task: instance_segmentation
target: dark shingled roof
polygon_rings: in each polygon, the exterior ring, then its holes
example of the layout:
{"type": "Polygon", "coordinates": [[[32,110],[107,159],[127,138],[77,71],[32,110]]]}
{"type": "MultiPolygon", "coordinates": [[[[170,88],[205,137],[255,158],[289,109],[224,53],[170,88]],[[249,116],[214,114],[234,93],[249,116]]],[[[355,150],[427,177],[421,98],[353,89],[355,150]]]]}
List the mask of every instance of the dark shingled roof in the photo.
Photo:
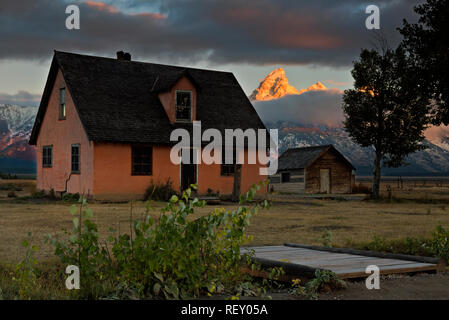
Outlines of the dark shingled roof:
{"type": "Polygon", "coordinates": [[[306,168],[316,161],[318,158],[329,150],[331,150],[345,162],[354,170],[355,170],[354,166],[334,147],[331,145],[322,145],[320,146],[307,147],[299,148],[294,148],[286,150],[278,159],[278,171],[287,170],[297,169],[301,169],[306,168]]]}
{"type": "Polygon", "coordinates": [[[224,133],[224,129],[266,129],[263,123],[232,73],[139,62],[61,52],[55,51],[45,89],[30,139],[30,144],[36,144],[37,138],[58,69],[61,70],[89,140],[100,142],[146,143],[163,144],[170,144],[170,132],[176,128],[185,128],[191,131],[192,124],[171,124],[158,97],[159,92],[170,89],[180,77],[185,76],[191,80],[198,90],[196,119],[201,121],[202,129],[215,128],[224,133]]]}

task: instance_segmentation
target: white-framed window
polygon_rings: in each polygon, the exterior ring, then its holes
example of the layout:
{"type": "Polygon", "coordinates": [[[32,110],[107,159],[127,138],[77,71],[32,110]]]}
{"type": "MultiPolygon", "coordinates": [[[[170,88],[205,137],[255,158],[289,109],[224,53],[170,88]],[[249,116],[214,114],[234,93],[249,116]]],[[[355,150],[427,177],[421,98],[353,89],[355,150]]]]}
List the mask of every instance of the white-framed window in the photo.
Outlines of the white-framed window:
{"type": "Polygon", "coordinates": [[[46,168],[48,168],[52,167],[52,146],[43,146],[42,151],[42,166],[46,168]]]}
{"type": "Polygon", "coordinates": [[[175,93],[175,121],[182,122],[191,122],[192,120],[193,98],[193,96],[192,91],[176,90],[175,93]]]}
{"type": "Polygon", "coordinates": [[[59,120],[65,120],[66,118],[66,92],[65,88],[61,88],[59,91],[59,100],[60,98],[59,105],[59,120]]]}

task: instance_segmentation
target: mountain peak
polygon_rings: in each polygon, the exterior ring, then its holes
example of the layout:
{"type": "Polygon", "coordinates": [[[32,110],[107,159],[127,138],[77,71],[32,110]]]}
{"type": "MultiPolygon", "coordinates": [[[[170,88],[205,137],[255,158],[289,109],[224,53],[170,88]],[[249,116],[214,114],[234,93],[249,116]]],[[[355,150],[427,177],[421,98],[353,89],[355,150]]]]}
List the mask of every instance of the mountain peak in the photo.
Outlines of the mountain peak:
{"type": "Polygon", "coordinates": [[[269,73],[262,81],[259,85],[258,88],[253,91],[249,98],[252,101],[258,100],[259,101],[264,101],[281,98],[282,97],[289,94],[299,94],[298,90],[294,87],[290,85],[286,76],[284,68],[278,68],[269,73]]]}
{"type": "Polygon", "coordinates": [[[313,91],[324,91],[329,89],[320,81],[305,89],[302,89],[298,91],[295,87],[290,85],[286,76],[285,70],[282,68],[277,68],[269,73],[260,83],[257,89],[256,88],[248,98],[252,101],[267,101],[281,98],[287,95],[299,95],[306,92],[313,91]]]}
{"type": "Polygon", "coordinates": [[[301,89],[299,92],[299,94],[301,94],[305,92],[312,91],[321,91],[329,89],[325,86],[319,81],[317,82],[311,86],[305,89],[301,89]]]}

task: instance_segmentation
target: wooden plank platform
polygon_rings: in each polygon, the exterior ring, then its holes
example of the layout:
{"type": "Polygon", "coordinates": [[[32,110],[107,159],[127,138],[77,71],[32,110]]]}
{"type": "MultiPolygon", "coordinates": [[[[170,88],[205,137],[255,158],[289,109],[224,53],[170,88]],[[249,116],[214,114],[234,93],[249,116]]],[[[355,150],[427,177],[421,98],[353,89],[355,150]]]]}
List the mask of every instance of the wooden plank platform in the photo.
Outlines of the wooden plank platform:
{"type": "Polygon", "coordinates": [[[309,277],[314,274],[315,270],[320,269],[334,271],[341,279],[354,278],[361,278],[369,276],[365,272],[367,266],[372,265],[378,265],[381,274],[406,273],[437,271],[442,267],[439,259],[431,258],[380,253],[349,249],[320,247],[295,244],[287,244],[283,246],[270,246],[250,247],[242,248],[242,253],[254,250],[254,259],[266,267],[282,267],[288,276],[309,277]]]}

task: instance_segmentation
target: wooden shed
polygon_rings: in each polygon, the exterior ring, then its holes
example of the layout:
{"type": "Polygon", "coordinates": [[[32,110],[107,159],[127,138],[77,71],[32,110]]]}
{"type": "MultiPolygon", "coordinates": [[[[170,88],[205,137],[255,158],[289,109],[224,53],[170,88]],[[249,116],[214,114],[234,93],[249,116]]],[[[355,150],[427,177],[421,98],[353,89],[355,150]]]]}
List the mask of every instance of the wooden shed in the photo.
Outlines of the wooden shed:
{"type": "Polygon", "coordinates": [[[338,194],[351,193],[355,178],[355,168],[348,159],[344,156],[332,145],[325,145],[309,147],[288,149],[278,158],[278,173],[270,177],[270,189],[277,191],[284,192],[318,194],[338,194]]]}

